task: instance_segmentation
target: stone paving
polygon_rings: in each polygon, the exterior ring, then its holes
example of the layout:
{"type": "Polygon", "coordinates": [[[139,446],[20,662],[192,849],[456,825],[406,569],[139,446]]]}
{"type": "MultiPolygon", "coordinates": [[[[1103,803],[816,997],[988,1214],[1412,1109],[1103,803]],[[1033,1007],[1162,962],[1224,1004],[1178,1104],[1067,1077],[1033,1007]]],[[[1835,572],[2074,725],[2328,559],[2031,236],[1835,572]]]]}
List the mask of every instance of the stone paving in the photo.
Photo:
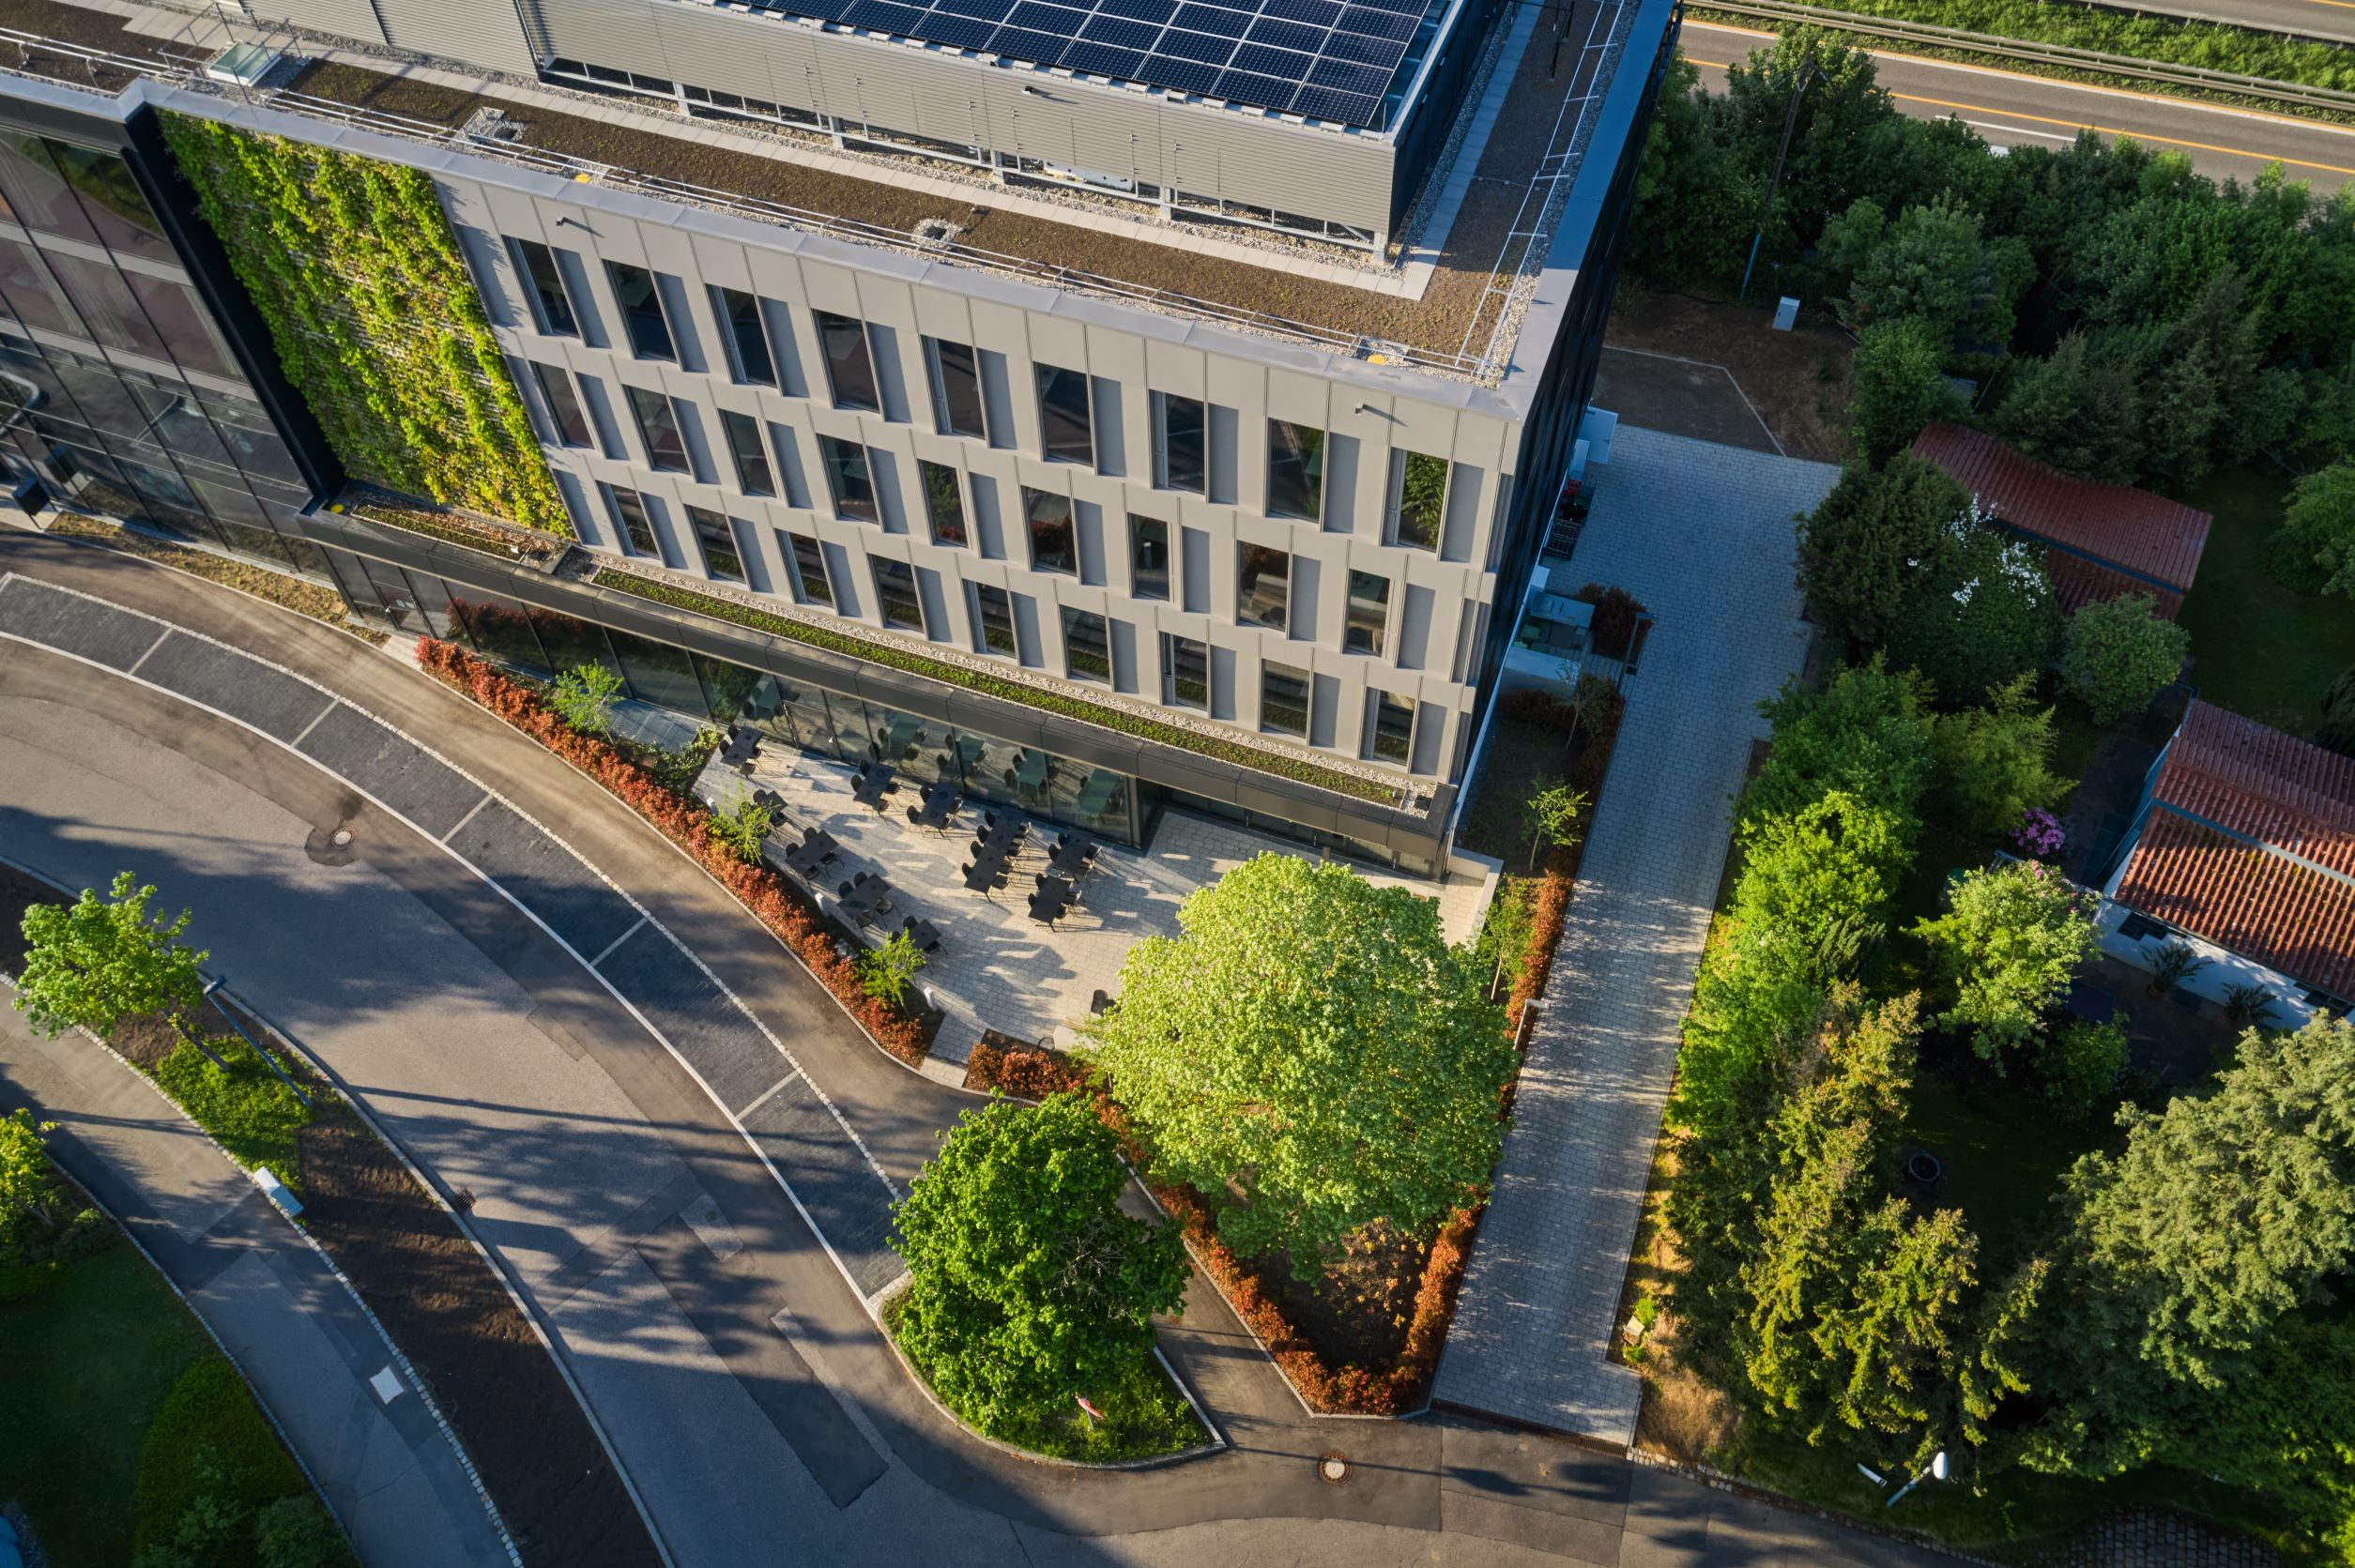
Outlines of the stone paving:
{"type": "Polygon", "coordinates": [[[1754,707],[1800,667],[1807,643],[1795,583],[1794,515],[1813,507],[1838,476],[1833,467],[1622,426],[1572,565],[1579,577],[1629,589],[1657,617],[1599,802],[1539,1022],[1536,1025],[1492,1201],[1481,1227],[1434,1393],[1449,1404],[1619,1444],[1632,1440],[1641,1387],[1635,1371],[1606,1359],[1675,1053],[1728,844],[1732,799],[1743,780],[1751,742],[1766,733],[1754,707]]]}
{"type": "MultiPolygon", "coordinates": [[[[884,936],[908,914],[931,921],[942,936],[942,952],[917,977],[949,1015],[933,1046],[934,1058],[962,1064],[984,1026],[1021,1040],[1071,1043],[1073,1025],[1088,1016],[1094,991],[1118,995],[1120,967],[1131,945],[1146,936],[1177,935],[1177,907],[1188,894],[1260,852],[1309,856],[1305,846],[1230,824],[1170,810],[1162,814],[1143,853],[1107,845],[1079,887],[1080,903],[1051,931],[1031,920],[1024,904],[1059,828],[1037,821],[1003,888],[988,898],[964,888],[961,874],[979,826],[979,808],[969,804],[946,834],[912,826],[904,812],[921,799],[918,785],[901,785],[879,814],[853,799],[850,767],[771,739],[747,776],[713,761],[697,788],[706,799],[726,806],[755,786],[775,790],[786,801],[788,827],[821,826],[840,843],[843,853],[821,874],[820,898],[860,872],[881,876],[894,887],[893,911],[866,935],[884,936]]],[[[1437,899],[1444,931],[1453,943],[1470,940],[1490,893],[1487,879],[1460,873],[1444,884],[1359,867],[1369,881],[1437,899]]],[[[772,839],[772,859],[800,836],[788,830],[772,839]]]]}

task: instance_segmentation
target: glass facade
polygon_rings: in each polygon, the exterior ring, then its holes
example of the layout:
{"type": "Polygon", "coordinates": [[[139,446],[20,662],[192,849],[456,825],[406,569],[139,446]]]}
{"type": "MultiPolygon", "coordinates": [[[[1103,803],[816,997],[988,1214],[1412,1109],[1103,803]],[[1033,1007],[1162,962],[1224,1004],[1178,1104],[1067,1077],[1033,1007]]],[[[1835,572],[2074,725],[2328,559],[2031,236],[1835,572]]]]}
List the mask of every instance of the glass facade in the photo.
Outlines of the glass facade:
{"type": "Polygon", "coordinates": [[[240,371],[128,165],[118,153],[0,127],[0,469],[12,485],[33,479],[84,510],[322,577],[326,566],[294,520],[313,498],[299,468],[240,371]]]}
{"type": "Polygon", "coordinates": [[[1141,843],[1136,779],[1053,753],[894,709],[884,704],[783,678],[485,591],[330,547],[322,555],[346,597],[362,614],[402,631],[446,637],[531,677],[545,679],[568,669],[594,662],[621,675],[627,696],[715,723],[746,723],[788,744],[845,762],[883,761],[921,783],[948,779],[971,797],[1073,825],[1113,842],[1141,843]]]}

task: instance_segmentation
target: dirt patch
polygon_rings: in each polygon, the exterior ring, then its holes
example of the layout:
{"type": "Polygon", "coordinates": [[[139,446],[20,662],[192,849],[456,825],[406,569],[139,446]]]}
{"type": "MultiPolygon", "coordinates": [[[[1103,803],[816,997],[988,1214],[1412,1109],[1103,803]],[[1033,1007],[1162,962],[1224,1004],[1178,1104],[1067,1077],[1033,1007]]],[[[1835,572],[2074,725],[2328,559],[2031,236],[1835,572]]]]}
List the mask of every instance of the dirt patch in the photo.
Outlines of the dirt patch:
{"type": "Polygon", "coordinates": [[[1417,1292],[1424,1279],[1431,1248],[1430,1239],[1417,1241],[1380,1222],[1346,1241],[1344,1254],[1319,1275],[1295,1279],[1288,1256],[1278,1253],[1248,1263],[1264,1293],[1270,1296],[1329,1366],[1384,1367],[1396,1363],[1404,1353],[1417,1292]]]}
{"type": "Polygon", "coordinates": [[[1845,456],[1853,340],[1838,327],[1808,323],[1788,333],[1771,330],[1772,303],[1739,305],[1680,293],[1654,292],[1623,285],[1618,292],[1605,335],[1608,344],[1724,368],[1787,456],[1835,463],[1845,456]]]}

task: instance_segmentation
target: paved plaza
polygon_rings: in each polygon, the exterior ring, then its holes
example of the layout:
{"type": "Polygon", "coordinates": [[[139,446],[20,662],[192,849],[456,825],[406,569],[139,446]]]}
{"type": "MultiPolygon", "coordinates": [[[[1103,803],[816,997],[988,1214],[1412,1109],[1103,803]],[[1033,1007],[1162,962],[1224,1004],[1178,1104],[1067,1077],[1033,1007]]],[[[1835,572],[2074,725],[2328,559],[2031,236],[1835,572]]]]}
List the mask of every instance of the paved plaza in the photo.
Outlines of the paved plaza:
{"type": "Polygon", "coordinates": [[[1836,468],[1622,426],[1572,566],[1578,579],[1625,586],[1656,616],[1579,874],[1579,880],[1517,1094],[1515,1116],[1438,1378],[1435,1397],[1452,1404],[1620,1444],[1633,1439],[1640,1388],[1636,1372],[1606,1358],[1685,1012],[1706,932],[1751,744],[1766,733],[1755,705],[1799,669],[1807,644],[1795,581],[1795,514],[1812,508],[1838,477],[1836,468]]]}
{"type": "MultiPolygon", "coordinates": [[[[929,921],[941,935],[942,950],[918,977],[949,1015],[932,1049],[935,1059],[962,1064],[984,1027],[1021,1040],[1072,1043],[1074,1025],[1087,1017],[1096,990],[1117,996],[1121,966],[1131,945],[1149,936],[1177,936],[1177,909],[1188,894],[1261,852],[1312,857],[1313,849],[1250,830],[1174,810],[1161,814],[1144,853],[1107,845],[1079,885],[1080,903],[1051,930],[1031,918],[1025,905],[1060,828],[1035,821],[1002,889],[988,897],[965,888],[962,878],[984,806],[969,802],[945,833],[913,826],[904,814],[921,797],[913,782],[902,784],[879,814],[853,799],[851,767],[771,739],[747,776],[715,760],[697,787],[707,799],[726,806],[752,788],[772,789],[787,801],[786,829],[772,838],[772,860],[801,837],[795,828],[822,827],[843,848],[815,884],[823,896],[862,872],[886,879],[894,889],[892,911],[864,934],[874,940],[897,929],[903,915],[929,921]]],[[[1444,931],[1451,943],[1470,940],[1491,891],[1491,879],[1459,873],[1444,884],[1359,867],[1369,881],[1437,899],[1444,931]]]]}

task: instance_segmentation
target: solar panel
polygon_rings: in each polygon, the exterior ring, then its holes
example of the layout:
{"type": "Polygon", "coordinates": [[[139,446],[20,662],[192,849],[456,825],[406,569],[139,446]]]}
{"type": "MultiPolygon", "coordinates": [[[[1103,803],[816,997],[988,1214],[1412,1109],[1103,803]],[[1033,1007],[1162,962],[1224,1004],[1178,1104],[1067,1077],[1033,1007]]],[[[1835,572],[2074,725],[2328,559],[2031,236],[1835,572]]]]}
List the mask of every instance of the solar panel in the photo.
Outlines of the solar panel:
{"type": "Polygon", "coordinates": [[[1394,80],[1415,67],[1409,52],[1423,26],[1448,0],[752,0],[765,9],[1066,70],[1353,127],[1379,129],[1394,80]]]}

